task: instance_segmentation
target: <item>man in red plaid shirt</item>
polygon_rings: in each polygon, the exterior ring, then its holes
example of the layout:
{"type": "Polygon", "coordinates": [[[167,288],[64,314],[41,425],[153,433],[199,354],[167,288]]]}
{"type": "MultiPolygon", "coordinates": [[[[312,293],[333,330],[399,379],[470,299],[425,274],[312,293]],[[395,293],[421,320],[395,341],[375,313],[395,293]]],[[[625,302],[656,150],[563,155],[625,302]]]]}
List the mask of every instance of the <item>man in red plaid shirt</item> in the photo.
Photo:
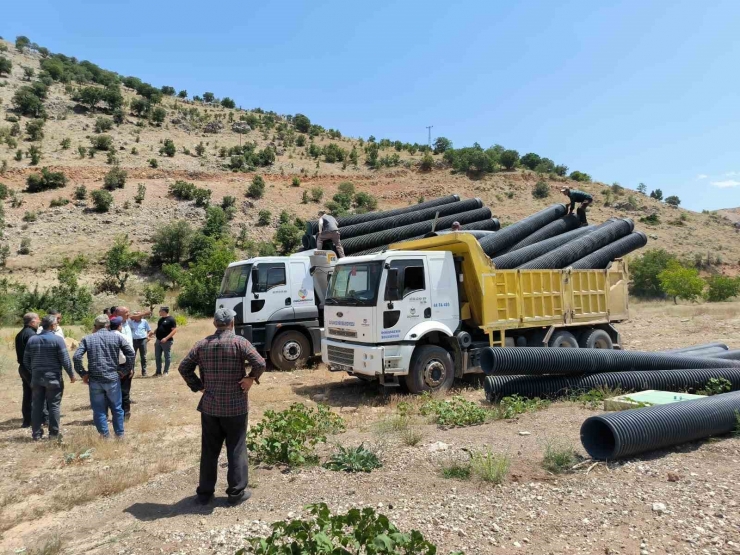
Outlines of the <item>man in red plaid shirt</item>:
{"type": "Polygon", "coordinates": [[[228,467],[226,491],[229,503],[236,504],[249,498],[252,494],[247,490],[248,478],[248,467],[246,441],[248,402],[248,391],[266,369],[266,362],[246,339],[234,333],[234,311],[223,308],[217,310],[214,317],[215,333],[198,342],[180,364],[179,372],[193,392],[204,392],[197,408],[201,412],[202,438],[199,485],[197,489],[197,502],[206,505],[213,497],[217,479],[218,459],[225,440],[227,450],[228,467]],[[251,365],[251,373],[246,376],[245,365],[251,365]],[[200,377],[196,376],[195,368],[200,367],[200,377]]]}

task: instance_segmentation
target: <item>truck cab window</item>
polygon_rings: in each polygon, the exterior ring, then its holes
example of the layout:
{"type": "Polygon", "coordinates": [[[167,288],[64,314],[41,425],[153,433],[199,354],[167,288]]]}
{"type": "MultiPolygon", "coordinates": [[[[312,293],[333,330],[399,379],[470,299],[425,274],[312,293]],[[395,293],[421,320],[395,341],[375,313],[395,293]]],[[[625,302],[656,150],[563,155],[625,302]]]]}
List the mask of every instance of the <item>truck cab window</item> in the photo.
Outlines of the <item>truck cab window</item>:
{"type": "Polygon", "coordinates": [[[401,296],[405,297],[414,292],[418,291],[425,290],[425,276],[424,263],[422,259],[410,259],[404,260],[391,261],[390,268],[398,268],[398,287],[402,294],[401,296]]]}
{"type": "Polygon", "coordinates": [[[285,266],[284,264],[261,264],[258,266],[259,276],[259,280],[255,292],[266,292],[276,287],[282,286],[287,284],[285,266]]]}
{"type": "Polygon", "coordinates": [[[221,291],[219,295],[221,298],[238,297],[243,297],[246,293],[247,284],[251,272],[252,264],[244,264],[244,265],[227,268],[222,281],[221,291]]]}

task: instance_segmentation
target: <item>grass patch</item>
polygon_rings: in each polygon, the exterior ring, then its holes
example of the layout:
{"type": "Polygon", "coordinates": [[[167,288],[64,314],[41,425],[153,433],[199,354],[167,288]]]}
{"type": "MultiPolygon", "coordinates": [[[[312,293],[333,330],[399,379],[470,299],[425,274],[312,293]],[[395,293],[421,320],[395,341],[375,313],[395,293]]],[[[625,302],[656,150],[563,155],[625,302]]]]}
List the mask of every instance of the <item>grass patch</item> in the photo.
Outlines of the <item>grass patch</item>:
{"type": "Polygon", "coordinates": [[[470,461],[449,460],[441,464],[441,473],[444,479],[448,479],[467,480],[471,478],[472,472],[472,466],[470,461]]]}
{"type": "Polygon", "coordinates": [[[477,478],[485,482],[496,484],[501,484],[508,475],[511,463],[510,459],[507,455],[493,453],[489,447],[484,451],[477,451],[473,452],[471,460],[472,473],[477,478]]]}
{"type": "Polygon", "coordinates": [[[403,443],[408,446],[415,446],[419,444],[422,440],[424,436],[423,432],[417,427],[408,427],[400,432],[400,436],[403,443]]]}
{"type": "Polygon", "coordinates": [[[462,427],[481,424],[492,418],[492,412],[471,401],[466,400],[460,396],[456,396],[449,400],[444,400],[436,399],[428,396],[420,407],[419,411],[421,415],[431,417],[434,422],[441,426],[454,427],[462,427]]]}
{"type": "Polygon", "coordinates": [[[502,398],[498,406],[497,417],[501,419],[510,419],[520,414],[546,409],[551,405],[550,401],[544,400],[538,398],[528,399],[515,394],[515,395],[502,398]]]}
{"type": "Polygon", "coordinates": [[[411,424],[411,417],[402,414],[391,416],[382,420],[375,425],[375,432],[381,435],[392,433],[400,433],[409,429],[411,424]]]}
{"type": "Polygon", "coordinates": [[[543,468],[555,474],[560,474],[570,472],[573,466],[579,462],[580,458],[575,451],[574,447],[570,444],[558,443],[548,443],[545,448],[542,464],[543,468]]]}
{"type": "Polygon", "coordinates": [[[369,472],[382,466],[378,456],[372,451],[365,449],[364,444],[355,448],[338,446],[338,451],[331,456],[330,460],[323,465],[327,469],[335,471],[358,472],[369,472]]]}
{"type": "Polygon", "coordinates": [[[590,390],[586,392],[574,392],[570,395],[569,399],[573,402],[583,405],[583,406],[593,410],[600,408],[602,405],[604,400],[613,397],[623,394],[622,390],[618,388],[610,388],[604,387],[590,390]]]}

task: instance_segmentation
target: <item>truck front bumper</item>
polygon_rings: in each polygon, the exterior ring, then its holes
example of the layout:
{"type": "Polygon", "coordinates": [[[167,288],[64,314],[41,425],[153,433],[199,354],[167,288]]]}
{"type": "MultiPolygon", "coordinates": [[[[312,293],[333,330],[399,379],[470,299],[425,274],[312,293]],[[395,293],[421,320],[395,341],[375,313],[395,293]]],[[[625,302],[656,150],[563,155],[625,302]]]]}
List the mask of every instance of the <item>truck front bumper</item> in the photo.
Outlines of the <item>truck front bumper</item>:
{"type": "Polygon", "coordinates": [[[343,371],[353,374],[374,377],[378,377],[384,374],[405,375],[407,374],[414,345],[401,345],[397,344],[383,345],[369,345],[339,341],[322,338],[322,361],[329,366],[331,371],[343,371]]]}

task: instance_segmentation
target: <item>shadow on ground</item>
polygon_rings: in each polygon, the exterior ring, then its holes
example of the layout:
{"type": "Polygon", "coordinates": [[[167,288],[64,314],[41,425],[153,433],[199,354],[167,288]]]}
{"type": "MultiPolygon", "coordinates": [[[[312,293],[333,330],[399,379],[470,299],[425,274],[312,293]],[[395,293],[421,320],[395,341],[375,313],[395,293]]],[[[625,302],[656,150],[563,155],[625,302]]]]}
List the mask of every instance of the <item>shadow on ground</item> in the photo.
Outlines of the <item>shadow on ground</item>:
{"type": "Polygon", "coordinates": [[[188,496],[173,504],[157,503],[135,503],[123,511],[129,513],[138,520],[147,522],[176,517],[183,515],[210,515],[216,506],[226,505],[225,500],[215,499],[205,506],[198,504],[195,500],[195,496],[188,496]]]}

